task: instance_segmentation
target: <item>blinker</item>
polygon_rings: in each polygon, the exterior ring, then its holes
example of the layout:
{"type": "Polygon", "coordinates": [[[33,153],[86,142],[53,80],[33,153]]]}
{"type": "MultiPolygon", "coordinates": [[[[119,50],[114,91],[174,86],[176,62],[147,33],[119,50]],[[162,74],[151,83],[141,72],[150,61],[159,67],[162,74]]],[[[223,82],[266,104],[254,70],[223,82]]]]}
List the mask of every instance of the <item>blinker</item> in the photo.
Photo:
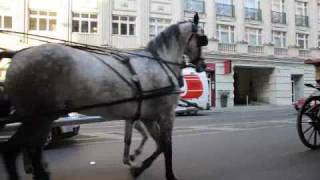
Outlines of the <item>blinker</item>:
{"type": "Polygon", "coordinates": [[[198,36],[198,47],[207,46],[208,44],[208,40],[207,36],[203,35],[199,35],[201,36],[198,36]]]}

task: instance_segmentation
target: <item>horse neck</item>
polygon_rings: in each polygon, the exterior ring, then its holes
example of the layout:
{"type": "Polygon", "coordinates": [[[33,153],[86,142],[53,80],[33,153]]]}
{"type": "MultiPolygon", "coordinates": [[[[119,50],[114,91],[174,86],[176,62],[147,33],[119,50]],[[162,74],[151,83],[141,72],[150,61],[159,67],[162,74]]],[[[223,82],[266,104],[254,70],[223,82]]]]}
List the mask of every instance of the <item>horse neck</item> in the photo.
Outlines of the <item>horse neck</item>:
{"type": "MultiPolygon", "coordinates": [[[[173,36],[173,38],[168,38],[166,39],[171,41],[168,43],[162,43],[156,42],[158,43],[152,42],[150,43],[148,47],[151,52],[162,59],[169,62],[180,64],[182,65],[183,61],[183,55],[185,46],[183,42],[185,42],[180,40],[181,41],[176,40],[173,36]]],[[[180,74],[181,69],[180,66],[175,65],[171,64],[168,64],[174,71],[177,75],[180,74]]],[[[152,41],[156,41],[158,39],[156,39],[152,41]]]]}

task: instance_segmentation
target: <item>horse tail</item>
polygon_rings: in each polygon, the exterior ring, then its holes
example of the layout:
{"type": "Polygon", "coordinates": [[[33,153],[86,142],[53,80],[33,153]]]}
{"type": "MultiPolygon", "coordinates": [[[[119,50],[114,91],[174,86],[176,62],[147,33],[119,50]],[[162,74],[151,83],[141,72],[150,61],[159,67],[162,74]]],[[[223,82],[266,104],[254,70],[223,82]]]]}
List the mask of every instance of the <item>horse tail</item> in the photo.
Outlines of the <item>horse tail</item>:
{"type": "Polygon", "coordinates": [[[15,55],[17,51],[5,50],[1,52],[0,53],[0,61],[4,58],[11,58],[15,55]]]}

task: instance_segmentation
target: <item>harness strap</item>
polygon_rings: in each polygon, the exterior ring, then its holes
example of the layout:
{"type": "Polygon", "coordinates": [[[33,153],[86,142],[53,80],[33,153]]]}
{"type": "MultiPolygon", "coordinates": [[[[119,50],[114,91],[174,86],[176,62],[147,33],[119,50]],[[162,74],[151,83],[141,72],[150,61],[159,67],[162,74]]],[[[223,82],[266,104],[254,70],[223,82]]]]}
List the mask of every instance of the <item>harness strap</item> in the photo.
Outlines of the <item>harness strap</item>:
{"type": "Polygon", "coordinates": [[[130,82],[123,76],[114,68],[104,60],[100,57],[95,54],[96,53],[91,53],[91,55],[92,55],[102,63],[108,67],[116,74],[126,83],[132,88],[134,89],[136,88],[135,85],[134,85],[130,82]]]}
{"type": "Polygon", "coordinates": [[[136,99],[138,102],[137,110],[135,115],[133,119],[134,121],[140,119],[141,113],[142,101],[143,101],[142,97],[143,95],[143,91],[140,80],[139,81],[138,75],[133,66],[131,63],[130,58],[127,56],[117,53],[112,53],[111,56],[113,56],[113,57],[121,62],[126,65],[132,75],[132,81],[134,85],[133,85],[115,69],[101,58],[96,55],[97,54],[92,53],[96,58],[100,60],[103,64],[108,66],[114,72],[123,80],[134,90],[135,90],[136,98],[136,99]]]}
{"type": "MultiPolygon", "coordinates": [[[[64,109],[59,110],[55,111],[47,112],[40,112],[37,116],[59,115],[64,115],[70,112],[77,112],[89,109],[96,108],[104,107],[114,105],[125,103],[138,100],[137,97],[131,97],[133,98],[129,98],[113,101],[104,103],[100,103],[88,105],[86,105],[79,107],[72,107],[71,103],[70,106],[64,109]]],[[[164,96],[175,94],[179,94],[182,92],[181,91],[174,89],[170,86],[169,86],[167,87],[166,87],[158,89],[151,93],[146,93],[142,94],[141,99],[141,100],[145,100],[159,97],[164,96]]],[[[20,116],[17,118],[14,119],[18,119],[24,118],[24,119],[28,118],[32,118],[35,116],[26,115],[24,116],[20,116]]],[[[16,115],[14,114],[9,117],[13,117],[16,115]]]]}
{"type": "Polygon", "coordinates": [[[142,101],[143,101],[142,97],[143,95],[143,91],[140,80],[139,79],[138,75],[136,71],[131,63],[130,59],[131,58],[127,57],[127,61],[124,61],[124,63],[126,63],[128,67],[128,68],[132,75],[132,79],[134,83],[136,86],[136,98],[138,102],[138,104],[136,114],[133,120],[135,121],[140,119],[141,113],[142,101]]]}
{"type": "MultiPolygon", "coordinates": [[[[168,61],[157,61],[168,76],[168,78],[172,86],[174,86],[174,82],[171,76],[169,75],[168,70],[171,72],[178,82],[180,88],[181,86],[182,88],[182,84],[180,83],[181,79],[181,77],[179,77],[169,65],[167,62],[168,61]]],[[[149,52],[155,57],[159,59],[161,59],[157,52],[155,51],[153,51],[149,49],[149,52]]]]}

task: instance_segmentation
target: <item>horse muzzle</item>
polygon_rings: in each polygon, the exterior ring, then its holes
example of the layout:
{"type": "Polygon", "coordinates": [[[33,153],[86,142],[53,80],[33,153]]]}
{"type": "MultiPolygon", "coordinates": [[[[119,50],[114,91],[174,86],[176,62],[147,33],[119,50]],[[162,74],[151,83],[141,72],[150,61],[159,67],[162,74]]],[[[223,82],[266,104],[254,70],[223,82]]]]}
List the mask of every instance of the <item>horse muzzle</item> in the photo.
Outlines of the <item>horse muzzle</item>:
{"type": "Polygon", "coordinates": [[[206,65],[203,58],[200,58],[199,62],[196,66],[195,70],[197,71],[195,72],[204,72],[206,68],[206,65]]]}

